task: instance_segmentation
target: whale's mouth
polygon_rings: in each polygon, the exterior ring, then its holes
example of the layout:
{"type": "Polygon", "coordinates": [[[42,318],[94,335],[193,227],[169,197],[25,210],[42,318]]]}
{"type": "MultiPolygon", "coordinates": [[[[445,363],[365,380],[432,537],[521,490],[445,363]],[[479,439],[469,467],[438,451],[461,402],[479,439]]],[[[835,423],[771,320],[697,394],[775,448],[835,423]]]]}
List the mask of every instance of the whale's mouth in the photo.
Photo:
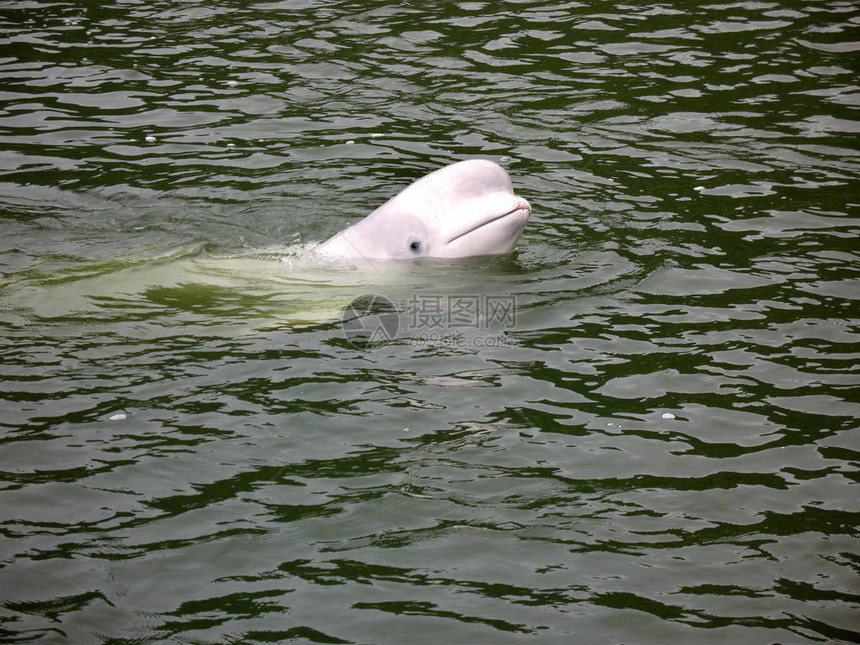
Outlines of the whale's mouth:
{"type": "Polygon", "coordinates": [[[531,206],[526,200],[519,198],[514,208],[506,212],[487,218],[465,230],[461,230],[446,241],[446,246],[458,245],[474,241],[479,246],[487,246],[486,253],[500,252],[495,248],[500,246],[512,248],[522,232],[531,213],[531,206]],[[480,239],[484,238],[484,244],[479,244],[480,239]]]}

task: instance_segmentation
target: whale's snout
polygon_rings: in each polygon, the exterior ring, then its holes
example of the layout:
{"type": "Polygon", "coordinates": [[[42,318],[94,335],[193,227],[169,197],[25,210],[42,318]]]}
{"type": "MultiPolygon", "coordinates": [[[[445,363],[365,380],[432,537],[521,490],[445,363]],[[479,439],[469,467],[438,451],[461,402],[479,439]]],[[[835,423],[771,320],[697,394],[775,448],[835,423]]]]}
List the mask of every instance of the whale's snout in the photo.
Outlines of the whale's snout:
{"type": "Polygon", "coordinates": [[[530,216],[532,212],[532,208],[530,203],[525,199],[516,195],[517,203],[514,212],[517,213],[527,221],[530,216]]]}
{"type": "Polygon", "coordinates": [[[527,223],[532,211],[530,203],[525,199],[507,192],[502,192],[492,196],[486,196],[474,204],[470,204],[454,217],[448,217],[452,224],[443,247],[437,250],[439,257],[460,257],[476,255],[490,255],[507,253],[513,249],[527,223]]]}

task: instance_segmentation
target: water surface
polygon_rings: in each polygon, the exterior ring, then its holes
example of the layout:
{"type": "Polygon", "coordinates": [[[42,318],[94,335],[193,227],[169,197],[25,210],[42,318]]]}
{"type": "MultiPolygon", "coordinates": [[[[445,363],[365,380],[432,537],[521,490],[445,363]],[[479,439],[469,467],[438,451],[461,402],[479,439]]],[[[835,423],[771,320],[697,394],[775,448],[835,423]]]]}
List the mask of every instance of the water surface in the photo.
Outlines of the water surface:
{"type": "Polygon", "coordinates": [[[0,4],[0,536],[0,634],[5,642],[376,643],[638,642],[858,642],[858,456],[858,155],[857,6],[852,2],[617,3],[44,2],[0,4]],[[405,267],[396,279],[303,267],[278,260],[341,229],[426,172],[469,156],[504,164],[535,212],[513,257],[405,267]],[[357,346],[338,322],[343,305],[362,292],[380,293],[398,306],[515,301],[514,319],[421,325],[405,313],[393,341],[357,346]]]}

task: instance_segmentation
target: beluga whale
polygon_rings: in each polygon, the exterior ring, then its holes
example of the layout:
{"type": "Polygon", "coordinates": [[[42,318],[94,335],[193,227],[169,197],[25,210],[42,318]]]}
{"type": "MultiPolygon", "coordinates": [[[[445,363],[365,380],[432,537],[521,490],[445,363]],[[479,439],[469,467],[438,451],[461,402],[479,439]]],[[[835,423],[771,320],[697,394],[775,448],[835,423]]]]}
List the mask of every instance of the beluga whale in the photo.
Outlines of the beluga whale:
{"type": "Polygon", "coordinates": [[[469,159],[446,166],[417,180],[363,219],[331,237],[316,248],[317,253],[334,258],[376,260],[386,259],[397,260],[420,258],[453,258],[487,255],[501,255],[513,250],[531,214],[530,203],[514,193],[511,180],[506,170],[496,163],[485,159],[469,159]]]}

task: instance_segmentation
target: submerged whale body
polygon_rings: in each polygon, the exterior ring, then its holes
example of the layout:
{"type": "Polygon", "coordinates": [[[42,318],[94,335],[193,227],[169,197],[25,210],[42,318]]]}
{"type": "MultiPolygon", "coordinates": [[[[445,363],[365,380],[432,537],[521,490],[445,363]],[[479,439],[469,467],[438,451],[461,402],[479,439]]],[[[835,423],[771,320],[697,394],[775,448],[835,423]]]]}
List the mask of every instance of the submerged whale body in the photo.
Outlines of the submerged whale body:
{"type": "Polygon", "coordinates": [[[325,241],[316,250],[324,256],[351,259],[409,259],[423,257],[446,258],[503,254],[512,251],[531,214],[531,206],[526,200],[514,194],[509,174],[499,165],[489,160],[473,159],[452,164],[435,171],[416,181],[363,219],[325,241]]]}

